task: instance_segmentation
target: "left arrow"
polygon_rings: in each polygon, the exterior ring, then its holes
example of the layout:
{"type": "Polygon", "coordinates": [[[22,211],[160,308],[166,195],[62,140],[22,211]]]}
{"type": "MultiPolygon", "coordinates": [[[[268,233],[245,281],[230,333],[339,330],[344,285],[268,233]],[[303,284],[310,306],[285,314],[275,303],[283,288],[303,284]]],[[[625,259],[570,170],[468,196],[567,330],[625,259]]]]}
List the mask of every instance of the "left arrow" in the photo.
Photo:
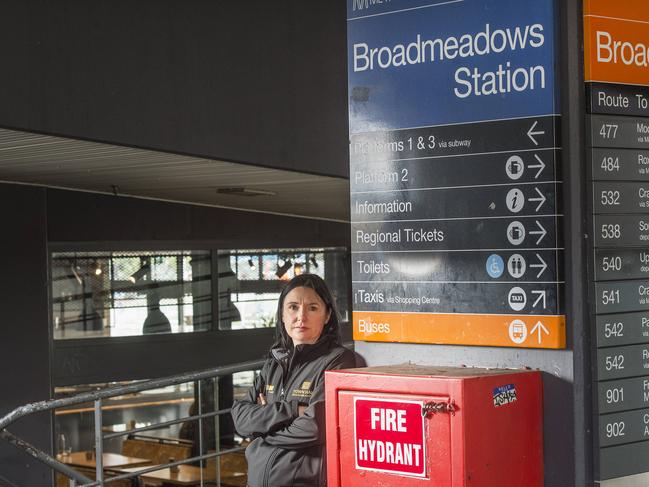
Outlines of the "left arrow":
{"type": "Polygon", "coordinates": [[[541,135],[545,134],[545,130],[539,131],[534,131],[534,130],[538,124],[538,121],[535,120],[533,124],[530,128],[527,133],[527,136],[531,139],[534,144],[534,145],[538,146],[539,145],[537,141],[537,140],[533,137],[537,135],[541,135]]]}

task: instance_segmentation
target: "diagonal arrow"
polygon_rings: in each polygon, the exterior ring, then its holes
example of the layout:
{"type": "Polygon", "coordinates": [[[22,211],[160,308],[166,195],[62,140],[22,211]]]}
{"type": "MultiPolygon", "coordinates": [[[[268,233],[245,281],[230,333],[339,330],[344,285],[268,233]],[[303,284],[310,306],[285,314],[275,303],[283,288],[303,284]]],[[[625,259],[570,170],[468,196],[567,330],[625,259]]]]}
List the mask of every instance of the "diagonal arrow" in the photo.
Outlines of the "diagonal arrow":
{"type": "Polygon", "coordinates": [[[538,206],[536,207],[535,211],[538,212],[541,207],[542,207],[546,200],[546,197],[541,193],[539,189],[535,187],[535,190],[539,196],[540,197],[532,198],[528,198],[528,201],[533,202],[539,202],[538,206]]]}
{"type": "Polygon", "coordinates": [[[539,230],[530,231],[529,234],[532,235],[540,235],[536,242],[537,246],[545,236],[547,232],[543,226],[536,220],[535,222],[539,229],[539,230]]]}
{"type": "Polygon", "coordinates": [[[534,144],[534,145],[538,146],[539,145],[535,138],[533,137],[536,135],[540,135],[545,134],[545,131],[534,131],[538,123],[539,122],[535,120],[533,124],[530,128],[527,133],[527,136],[531,139],[534,144]]]}
{"type": "Polygon", "coordinates": [[[532,329],[530,334],[534,334],[537,330],[538,332],[538,343],[541,344],[542,342],[542,333],[549,335],[549,330],[543,325],[541,321],[538,321],[534,327],[532,329]]]}
{"type": "Polygon", "coordinates": [[[539,169],[533,178],[537,179],[545,168],[546,166],[545,164],[540,157],[536,154],[534,156],[536,160],[537,160],[539,164],[530,165],[529,164],[528,169],[539,169]]]}
{"type": "Polygon", "coordinates": [[[535,277],[539,278],[547,268],[547,264],[537,252],[535,256],[539,259],[540,263],[536,264],[531,264],[530,267],[533,268],[539,268],[541,269],[535,277]]]}
{"type": "Polygon", "coordinates": [[[531,293],[538,296],[535,300],[532,305],[533,309],[541,300],[542,302],[542,306],[544,310],[546,307],[546,291],[544,290],[538,291],[540,290],[532,290],[531,293]]]}

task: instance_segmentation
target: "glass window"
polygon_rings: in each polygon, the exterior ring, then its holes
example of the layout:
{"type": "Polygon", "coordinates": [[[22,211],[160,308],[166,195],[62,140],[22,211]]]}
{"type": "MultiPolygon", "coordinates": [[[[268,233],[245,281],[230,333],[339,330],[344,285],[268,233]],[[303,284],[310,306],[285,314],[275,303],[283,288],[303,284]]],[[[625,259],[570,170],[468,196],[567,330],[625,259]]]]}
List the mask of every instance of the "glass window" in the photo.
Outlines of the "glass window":
{"type": "Polygon", "coordinates": [[[348,284],[348,254],[345,248],[319,248],[314,249],[266,249],[218,251],[219,278],[218,282],[219,296],[219,329],[236,329],[275,327],[277,300],[285,283],[296,275],[307,273],[317,274],[327,282],[336,300],[343,322],[349,321],[348,284]]]}
{"type": "Polygon", "coordinates": [[[105,252],[53,252],[51,263],[52,289],[52,313],[55,339],[129,336],[160,333],[177,333],[210,330],[212,312],[211,281],[211,253],[207,251],[178,251],[105,252]]]}

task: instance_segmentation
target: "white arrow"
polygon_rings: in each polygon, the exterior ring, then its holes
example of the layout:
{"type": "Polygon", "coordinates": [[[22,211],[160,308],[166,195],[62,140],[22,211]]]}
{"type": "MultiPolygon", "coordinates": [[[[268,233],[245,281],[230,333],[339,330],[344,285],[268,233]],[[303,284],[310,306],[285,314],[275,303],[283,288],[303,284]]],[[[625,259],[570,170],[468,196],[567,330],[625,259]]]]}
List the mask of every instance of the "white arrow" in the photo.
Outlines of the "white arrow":
{"type": "Polygon", "coordinates": [[[535,138],[532,136],[536,135],[540,135],[545,134],[545,131],[534,131],[538,123],[539,122],[535,120],[533,124],[530,128],[527,133],[528,137],[532,140],[534,144],[538,146],[539,145],[535,138]]]}
{"type": "Polygon", "coordinates": [[[546,263],[538,253],[535,253],[536,257],[539,259],[540,263],[538,264],[531,264],[530,267],[533,268],[539,268],[541,269],[538,273],[536,277],[539,278],[547,268],[548,267],[546,263]]]}
{"type": "Polygon", "coordinates": [[[539,320],[531,330],[531,334],[534,334],[538,329],[538,343],[541,344],[542,342],[542,333],[544,333],[549,336],[549,331],[539,320]]]}
{"type": "Polygon", "coordinates": [[[528,198],[528,201],[533,202],[539,202],[539,203],[535,210],[536,211],[538,212],[541,207],[542,207],[546,200],[546,197],[541,193],[539,189],[535,187],[535,190],[539,196],[540,197],[532,198],[528,198]]]}
{"type": "Polygon", "coordinates": [[[545,164],[540,157],[536,154],[534,155],[535,159],[539,162],[539,164],[531,165],[528,166],[528,169],[539,169],[535,175],[535,179],[537,179],[545,168],[545,164]]]}
{"type": "Polygon", "coordinates": [[[540,235],[540,236],[536,242],[537,246],[545,236],[547,232],[543,226],[537,221],[535,221],[536,225],[538,226],[539,230],[530,231],[529,234],[532,235],[540,235]]]}
{"type": "Polygon", "coordinates": [[[532,290],[531,293],[538,296],[532,305],[533,309],[541,300],[542,302],[542,308],[545,309],[546,307],[546,291],[532,290]]]}

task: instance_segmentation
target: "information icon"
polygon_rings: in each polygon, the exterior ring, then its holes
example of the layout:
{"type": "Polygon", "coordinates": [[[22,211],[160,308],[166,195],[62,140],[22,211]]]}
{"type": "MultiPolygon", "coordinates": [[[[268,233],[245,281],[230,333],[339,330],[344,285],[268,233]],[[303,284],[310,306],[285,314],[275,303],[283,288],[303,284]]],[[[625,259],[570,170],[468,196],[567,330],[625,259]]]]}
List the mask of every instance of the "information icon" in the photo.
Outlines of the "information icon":
{"type": "Polygon", "coordinates": [[[504,261],[498,254],[493,254],[488,257],[486,264],[486,269],[489,276],[493,278],[498,278],[503,274],[504,270],[504,261]]]}
{"type": "Polygon", "coordinates": [[[508,298],[508,303],[512,310],[516,311],[520,311],[526,307],[527,301],[526,293],[522,288],[518,287],[514,287],[509,291],[508,298]]]}
{"type": "Polygon", "coordinates": [[[516,319],[511,322],[509,326],[509,336],[512,342],[518,344],[522,344],[527,339],[528,333],[527,326],[522,320],[516,319]]]}
{"type": "Polygon", "coordinates": [[[508,209],[513,213],[518,213],[523,209],[525,201],[523,192],[517,188],[513,188],[507,193],[506,200],[506,204],[508,209]]]}
{"type": "Polygon", "coordinates": [[[518,180],[523,174],[525,166],[521,157],[517,155],[511,155],[506,162],[505,168],[507,176],[512,180],[518,180]]]}
{"type": "Polygon", "coordinates": [[[507,229],[507,237],[509,241],[512,245],[520,245],[524,241],[526,232],[525,233],[525,228],[521,222],[517,221],[512,221],[509,225],[507,229]]]}
{"type": "Polygon", "coordinates": [[[509,257],[507,264],[507,268],[509,273],[512,277],[517,279],[522,277],[526,270],[526,262],[522,255],[518,254],[514,254],[509,257]]]}

